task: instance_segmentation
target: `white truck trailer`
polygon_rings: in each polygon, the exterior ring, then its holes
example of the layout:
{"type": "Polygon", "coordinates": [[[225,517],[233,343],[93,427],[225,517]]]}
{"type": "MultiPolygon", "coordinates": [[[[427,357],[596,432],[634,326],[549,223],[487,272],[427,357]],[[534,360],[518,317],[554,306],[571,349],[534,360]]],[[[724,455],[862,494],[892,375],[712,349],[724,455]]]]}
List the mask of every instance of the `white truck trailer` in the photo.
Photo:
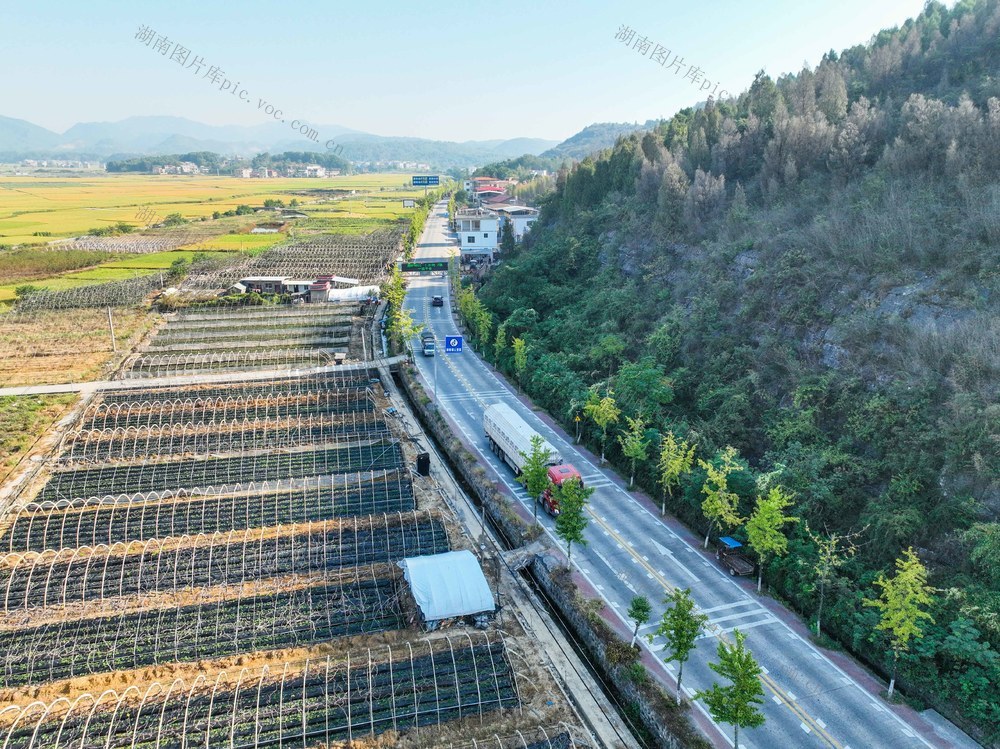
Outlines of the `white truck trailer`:
{"type": "MultiPolygon", "coordinates": [[[[532,450],[531,437],[538,435],[511,407],[504,404],[492,404],[485,409],[483,419],[484,428],[491,450],[514,470],[516,475],[520,475],[525,459],[522,454],[530,455],[532,450]]],[[[548,442],[543,439],[542,447],[550,452],[549,466],[562,464],[562,459],[557,450],[548,442]]]]}

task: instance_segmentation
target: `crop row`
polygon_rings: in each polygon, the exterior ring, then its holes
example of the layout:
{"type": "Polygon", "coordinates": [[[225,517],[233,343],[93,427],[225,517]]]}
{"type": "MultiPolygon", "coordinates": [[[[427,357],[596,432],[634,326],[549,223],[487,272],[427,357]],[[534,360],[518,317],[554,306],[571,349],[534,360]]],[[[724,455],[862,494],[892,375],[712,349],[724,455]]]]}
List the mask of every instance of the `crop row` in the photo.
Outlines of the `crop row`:
{"type": "Polygon", "coordinates": [[[185,327],[195,323],[207,323],[218,322],[224,325],[257,324],[263,322],[302,319],[325,319],[348,316],[357,306],[352,303],[315,306],[295,306],[291,305],[260,307],[245,306],[234,309],[222,307],[190,308],[181,311],[178,316],[170,321],[171,326],[185,327]]]}
{"type": "Polygon", "coordinates": [[[139,704],[111,701],[98,705],[83,703],[62,717],[49,717],[41,707],[0,729],[0,738],[9,749],[64,749],[96,745],[111,749],[159,749],[189,747],[304,747],[358,739],[392,730],[404,731],[415,726],[430,726],[520,705],[514,675],[502,643],[484,645],[476,645],[390,661],[353,660],[353,667],[331,670],[329,661],[310,664],[306,670],[289,675],[275,674],[242,680],[235,688],[188,687],[174,683],[165,695],[147,696],[139,704]]]}
{"type": "Polygon", "coordinates": [[[410,513],[320,524],[310,532],[279,535],[236,533],[191,537],[187,545],[164,544],[157,540],[148,541],[141,551],[126,553],[123,547],[102,548],[54,561],[47,557],[22,559],[0,569],[0,590],[5,611],[156,592],[168,592],[214,585],[239,584],[268,577],[310,573],[400,560],[407,557],[447,552],[450,548],[442,521],[432,516],[410,513]]]}
{"type": "Polygon", "coordinates": [[[350,335],[338,335],[330,332],[311,335],[282,335],[273,338],[248,335],[241,338],[232,338],[221,341],[166,341],[155,339],[142,348],[146,356],[176,354],[203,354],[207,349],[211,351],[213,356],[244,355],[264,353],[279,346],[284,351],[301,351],[306,349],[333,350],[346,349],[350,341],[350,335]]]}
{"type": "Polygon", "coordinates": [[[123,464],[81,469],[64,469],[54,472],[38,496],[38,501],[99,497],[188,488],[204,488],[250,481],[272,481],[331,474],[396,468],[404,464],[401,448],[397,442],[384,440],[368,444],[356,444],[283,453],[248,454],[231,457],[181,460],[143,465],[123,464]]]}
{"type": "Polygon", "coordinates": [[[322,352],[310,349],[303,350],[289,349],[254,350],[237,352],[152,354],[136,356],[124,371],[125,378],[136,379],[191,374],[222,372],[228,370],[292,370],[333,365],[333,359],[322,352]]]}
{"type": "Polygon", "coordinates": [[[368,391],[347,389],[342,391],[324,391],[312,393],[224,397],[206,397],[134,403],[99,404],[88,409],[81,420],[81,430],[100,430],[149,426],[158,424],[217,423],[228,421],[266,420],[287,417],[304,417],[308,415],[373,410],[375,405],[368,391]]]}
{"type": "Polygon", "coordinates": [[[349,370],[340,372],[327,372],[305,376],[226,383],[221,386],[184,386],[149,388],[136,388],[100,391],[100,403],[138,404],[145,402],[180,401],[198,399],[209,399],[300,394],[332,390],[363,389],[369,387],[369,379],[362,373],[349,370]]]}
{"type": "Polygon", "coordinates": [[[133,500],[126,498],[113,501],[85,500],[58,506],[33,504],[21,512],[3,536],[3,543],[9,551],[39,551],[147,540],[168,536],[194,535],[319,521],[342,517],[411,511],[416,507],[410,477],[404,470],[394,470],[341,475],[313,486],[283,491],[256,491],[227,495],[205,495],[159,500],[133,500]]]}
{"type": "Polygon", "coordinates": [[[349,334],[353,325],[350,318],[338,318],[337,320],[325,319],[304,319],[292,322],[278,321],[278,324],[268,324],[262,320],[251,328],[241,325],[216,325],[208,327],[176,327],[172,325],[161,329],[156,336],[157,340],[170,340],[176,342],[187,342],[196,340],[221,341],[231,338],[245,337],[278,338],[282,336],[320,335],[338,331],[342,334],[349,334]]]}
{"type": "Polygon", "coordinates": [[[401,628],[404,624],[394,579],[368,579],[327,586],[312,586],[286,592],[170,608],[154,609],[114,616],[80,619],[25,629],[0,632],[0,687],[8,688],[97,673],[131,669],[168,662],[188,662],[208,658],[219,658],[239,653],[299,646],[339,637],[401,628]]]}
{"type": "Polygon", "coordinates": [[[59,461],[64,464],[128,461],[147,456],[202,455],[277,449],[334,442],[367,441],[380,439],[388,436],[388,428],[381,415],[371,412],[352,412],[300,420],[282,420],[278,422],[238,422],[207,427],[175,424],[131,430],[101,430],[78,434],[60,456],[59,461]]]}

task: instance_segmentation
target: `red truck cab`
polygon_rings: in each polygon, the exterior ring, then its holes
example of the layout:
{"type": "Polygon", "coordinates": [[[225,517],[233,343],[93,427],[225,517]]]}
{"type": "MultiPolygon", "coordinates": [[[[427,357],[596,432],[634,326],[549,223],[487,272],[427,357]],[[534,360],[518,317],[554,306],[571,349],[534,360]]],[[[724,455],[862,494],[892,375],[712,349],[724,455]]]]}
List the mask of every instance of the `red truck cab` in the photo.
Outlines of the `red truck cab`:
{"type": "Polygon", "coordinates": [[[559,486],[565,481],[571,478],[578,479],[583,486],[583,480],[581,475],[575,467],[569,464],[561,464],[549,467],[548,472],[548,477],[551,483],[550,488],[546,489],[539,499],[547,513],[554,517],[559,515],[559,509],[558,502],[553,495],[551,486],[559,486]]]}

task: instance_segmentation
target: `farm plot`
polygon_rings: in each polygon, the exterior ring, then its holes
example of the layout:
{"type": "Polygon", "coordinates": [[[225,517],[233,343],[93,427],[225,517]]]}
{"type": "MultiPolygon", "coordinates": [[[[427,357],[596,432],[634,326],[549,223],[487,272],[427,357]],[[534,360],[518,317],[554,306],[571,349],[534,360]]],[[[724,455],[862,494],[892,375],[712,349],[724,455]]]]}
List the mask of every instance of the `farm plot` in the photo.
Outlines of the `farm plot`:
{"type": "Polygon", "coordinates": [[[25,709],[0,729],[0,738],[9,749],[51,749],[99,745],[111,749],[160,749],[186,746],[235,747],[308,746],[361,739],[365,736],[432,726],[462,718],[483,717],[495,711],[519,707],[520,701],[516,677],[503,640],[466,636],[432,641],[401,651],[366,652],[337,663],[332,657],[285,666],[281,673],[267,669],[213,681],[202,679],[149,688],[144,695],[107,693],[52,709],[37,703],[25,709]]]}
{"type": "Polygon", "coordinates": [[[352,442],[341,446],[278,453],[264,452],[217,458],[180,460],[159,463],[113,464],[81,469],[64,469],[54,472],[37,497],[37,501],[57,501],[121,495],[136,495],[156,491],[229,486],[247,481],[277,481],[322,475],[396,468],[403,465],[402,451],[398,443],[392,440],[380,440],[365,444],[352,442]]]}
{"type": "Polygon", "coordinates": [[[399,602],[398,580],[390,576],[376,577],[366,572],[331,585],[304,585],[265,595],[233,598],[190,605],[126,612],[119,615],[68,620],[28,628],[0,631],[0,651],[3,655],[0,687],[6,688],[163,663],[193,661],[208,657],[218,658],[238,653],[300,646],[339,637],[397,629],[404,624],[399,602]]]}
{"type": "Polygon", "coordinates": [[[207,425],[180,424],[158,425],[127,430],[102,430],[77,434],[58,460],[64,464],[96,463],[128,461],[147,456],[198,455],[280,449],[335,442],[379,440],[388,436],[389,430],[383,418],[375,412],[354,412],[344,414],[273,420],[246,420],[207,425]]]}
{"type": "Polygon", "coordinates": [[[149,540],[154,538],[217,533],[328,520],[342,517],[404,512],[417,509],[410,477],[403,468],[326,477],[313,480],[309,486],[283,491],[252,487],[229,494],[189,495],[185,490],[176,497],[136,500],[125,498],[109,501],[87,500],[70,503],[31,503],[18,513],[0,542],[11,552],[88,547],[149,540]]]}
{"type": "Polygon", "coordinates": [[[334,235],[321,235],[304,242],[270,249],[253,258],[219,271],[194,274],[189,275],[182,286],[183,290],[225,289],[241,279],[250,276],[286,276],[298,278],[312,278],[326,274],[355,279],[363,283],[376,283],[384,277],[390,264],[398,257],[402,248],[402,232],[398,229],[374,231],[366,236],[334,235]]]}
{"type": "Polygon", "coordinates": [[[125,401],[91,404],[81,418],[81,428],[86,431],[124,429],[169,424],[192,424],[221,423],[237,421],[266,421],[284,418],[305,418],[315,415],[371,411],[374,407],[370,391],[359,387],[316,392],[291,390],[273,395],[257,394],[225,396],[226,388],[219,391],[199,391],[199,397],[167,398],[148,401],[125,401]]]}
{"type": "Polygon", "coordinates": [[[216,585],[241,585],[268,577],[319,572],[398,561],[406,557],[442,553],[450,549],[442,518],[426,511],[306,524],[305,528],[192,536],[175,539],[157,539],[141,544],[66,550],[59,555],[10,555],[0,560],[0,593],[3,597],[3,611],[25,610],[156,592],[170,593],[216,585]]]}
{"type": "MultiPolygon", "coordinates": [[[[112,348],[106,308],[21,311],[16,307],[0,314],[0,386],[29,385],[43,383],[54,384],[92,379],[100,375],[105,366],[117,356],[112,348]]],[[[112,315],[118,347],[124,349],[133,346],[152,324],[155,318],[140,308],[112,308],[112,315]]]]}
{"type": "Polygon", "coordinates": [[[334,365],[331,353],[346,353],[347,345],[342,345],[325,350],[301,349],[226,351],[218,353],[180,353],[143,355],[135,357],[124,374],[125,379],[173,377],[211,373],[238,372],[256,370],[274,370],[279,371],[306,370],[334,365]]]}
{"type": "Polygon", "coordinates": [[[313,393],[368,388],[371,383],[364,373],[349,371],[331,371],[305,376],[226,383],[222,386],[199,385],[147,388],[133,388],[126,390],[105,390],[100,392],[100,402],[105,404],[118,403],[133,403],[172,400],[180,401],[199,398],[228,398],[313,393]]]}

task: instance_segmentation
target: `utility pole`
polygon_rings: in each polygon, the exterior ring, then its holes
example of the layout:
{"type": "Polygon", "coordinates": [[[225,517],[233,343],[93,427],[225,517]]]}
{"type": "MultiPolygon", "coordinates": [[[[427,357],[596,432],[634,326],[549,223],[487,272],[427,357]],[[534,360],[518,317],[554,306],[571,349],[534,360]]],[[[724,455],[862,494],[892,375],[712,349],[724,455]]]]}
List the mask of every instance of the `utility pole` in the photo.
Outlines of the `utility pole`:
{"type": "MultiPolygon", "coordinates": [[[[436,390],[437,372],[438,352],[435,350],[432,388],[432,397],[436,402],[436,390]]],[[[435,348],[436,350],[436,341],[435,343],[435,348]]]]}
{"type": "Polygon", "coordinates": [[[107,307],[107,312],[110,334],[113,352],[116,353],[118,351],[116,342],[114,326],[113,321],[112,310],[110,306],[107,307]]]}

